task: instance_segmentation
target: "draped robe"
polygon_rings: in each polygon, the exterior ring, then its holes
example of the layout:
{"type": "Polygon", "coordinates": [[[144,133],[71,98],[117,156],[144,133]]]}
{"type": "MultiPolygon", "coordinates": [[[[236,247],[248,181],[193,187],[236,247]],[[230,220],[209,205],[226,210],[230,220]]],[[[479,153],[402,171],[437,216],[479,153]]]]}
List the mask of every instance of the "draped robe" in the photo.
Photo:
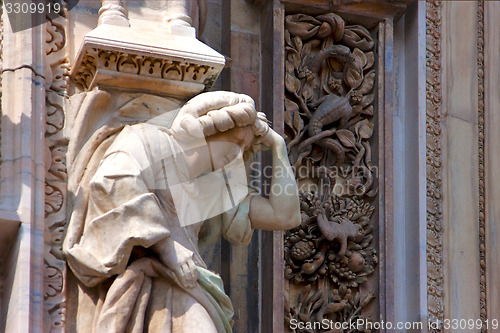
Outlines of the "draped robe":
{"type": "MultiPolygon", "coordinates": [[[[198,243],[206,238],[224,237],[233,243],[248,244],[253,232],[249,218],[250,195],[234,208],[205,222],[201,228],[197,225],[180,226],[166,177],[165,168],[181,170],[183,166],[175,165],[174,159],[159,160],[159,156],[165,156],[165,151],[175,149],[177,142],[167,127],[144,123],[113,127],[110,135],[94,134],[93,152],[82,150],[87,156],[88,168],[82,169],[78,177],[73,209],[63,250],[72,271],[78,280],[77,332],[185,332],[190,325],[183,316],[190,307],[200,307],[198,321],[210,320],[220,332],[231,332],[233,309],[229,298],[225,295],[220,277],[207,269],[199,253],[198,243]],[[176,282],[173,271],[159,261],[151,246],[168,236],[192,252],[199,274],[196,288],[184,288],[176,282]]],[[[151,108],[151,98],[142,96],[127,104],[121,109],[130,111],[131,104],[135,114],[140,112],[142,107],[151,108]]]]}

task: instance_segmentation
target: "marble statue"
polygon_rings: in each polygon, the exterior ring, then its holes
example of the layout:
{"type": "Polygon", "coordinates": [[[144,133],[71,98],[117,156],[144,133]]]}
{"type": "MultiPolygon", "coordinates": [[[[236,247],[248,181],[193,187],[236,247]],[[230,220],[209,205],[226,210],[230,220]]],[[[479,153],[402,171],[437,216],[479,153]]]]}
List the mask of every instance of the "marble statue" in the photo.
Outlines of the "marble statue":
{"type": "Polygon", "coordinates": [[[128,102],[117,108],[108,122],[89,137],[74,158],[69,186],[74,195],[74,203],[63,247],[63,252],[78,284],[76,332],[231,332],[233,310],[230,299],[225,294],[220,277],[207,269],[199,253],[199,245],[222,236],[234,244],[248,244],[254,229],[279,230],[293,228],[300,223],[299,200],[296,182],[288,160],[285,142],[282,137],[269,127],[264,114],[256,111],[253,100],[245,95],[228,92],[211,92],[198,95],[183,105],[176,99],[144,94],[130,94],[128,102]],[[237,178],[238,172],[249,173],[245,168],[254,153],[263,149],[271,149],[273,165],[272,188],[269,198],[262,197],[238,181],[231,185],[231,177],[237,178]],[[214,181],[208,184],[199,179],[214,181]]]}

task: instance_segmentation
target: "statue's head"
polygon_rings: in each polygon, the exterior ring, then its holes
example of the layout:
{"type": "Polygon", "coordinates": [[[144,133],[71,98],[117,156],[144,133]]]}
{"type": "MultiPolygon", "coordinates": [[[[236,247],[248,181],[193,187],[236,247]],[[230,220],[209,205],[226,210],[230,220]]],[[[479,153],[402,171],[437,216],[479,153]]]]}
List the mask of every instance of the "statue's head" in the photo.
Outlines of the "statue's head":
{"type": "Polygon", "coordinates": [[[260,141],[268,132],[269,128],[265,114],[256,111],[253,99],[246,95],[223,91],[200,94],[193,98],[182,107],[172,126],[173,131],[175,136],[185,141],[196,139],[204,139],[207,143],[213,157],[214,163],[223,164],[239,151],[243,151],[245,159],[260,149],[260,141]]]}

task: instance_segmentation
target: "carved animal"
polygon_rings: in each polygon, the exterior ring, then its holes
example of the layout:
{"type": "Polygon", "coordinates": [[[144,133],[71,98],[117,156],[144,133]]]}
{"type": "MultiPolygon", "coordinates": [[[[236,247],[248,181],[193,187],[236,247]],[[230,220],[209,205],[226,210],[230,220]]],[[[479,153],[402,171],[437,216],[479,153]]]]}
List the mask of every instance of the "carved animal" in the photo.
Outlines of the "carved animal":
{"type": "Polygon", "coordinates": [[[359,225],[354,224],[353,222],[346,218],[338,216],[333,219],[333,221],[329,221],[323,212],[317,215],[317,223],[320,230],[324,236],[328,241],[336,240],[340,242],[341,248],[339,252],[339,256],[344,256],[347,251],[347,244],[348,238],[353,238],[357,236],[360,229],[359,225]]]}
{"type": "Polygon", "coordinates": [[[310,67],[313,73],[318,73],[321,69],[322,62],[326,59],[331,57],[335,58],[340,62],[346,64],[354,64],[355,59],[351,52],[349,48],[343,45],[333,45],[329,47],[324,49],[323,49],[317,53],[317,55],[312,59],[310,67]]]}
{"type": "MultiPolygon", "coordinates": [[[[352,108],[349,103],[349,98],[332,94],[326,95],[321,103],[313,114],[309,122],[308,135],[312,138],[318,135],[322,132],[322,128],[327,125],[335,122],[340,121],[338,128],[343,128],[352,115],[352,108]]],[[[328,58],[334,58],[340,62],[351,66],[355,64],[355,59],[348,47],[341,45],[333,45],[322,50],[313,58],[307,64],[313,74],[315,79],[319,81],[319,74],[323,61],[328,58]]],[[[344,148],[338,140],[330,138],[321,138],[318,136],[317,144],[331,151],[336,160],[336,164],[340,165],[344,162],[345,156],[344,148]]],[[[314,138],[311,143],[316,141],[314,138]]]]}
{"type": "Polygon", "coordinates": [[[304,63],[303,70],[310,71],[310,77],[309,81],[311,86],[315,91],[319,95],[315,97],[316,102],[323,96],[323,92],[321,88],[322,84],[321,83],[325,78],[326,71],[322,71],[323,62],[329,58],[333,58],[344,65],[344,70],[356,66],[356,60],[349,48],[343,45],[332,45],[322,49],[313,57],[306,57],[304,63]]]}
{"type": "MultiPolygon", "coordinates": [[[[331,95],[327,95],[313,114],[309,124],[308,133],[311,138],[322,133],[322,128],[327,125],[339,121],[338,128],[343,128],[353,114],[353,111],[348,97],[341,97],[333,94],[331,95]]],[[[318,140],[317,144],[325,148],[330,150],[336,159],[336,164],[340,165],[344,162],[345,156],[345,152],[343,147],[337,139],[328,137],[318,140]]]]}

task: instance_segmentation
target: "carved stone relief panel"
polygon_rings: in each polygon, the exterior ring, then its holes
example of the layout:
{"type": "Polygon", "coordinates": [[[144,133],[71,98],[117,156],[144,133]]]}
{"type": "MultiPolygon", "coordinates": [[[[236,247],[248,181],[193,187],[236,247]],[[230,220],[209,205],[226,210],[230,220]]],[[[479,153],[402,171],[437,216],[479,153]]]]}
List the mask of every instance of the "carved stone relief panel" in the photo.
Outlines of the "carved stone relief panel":
{"type": "Polygon", "coordinates": [[[378,320],[377,307],[378,283],[377,279],[378,199],[376,120],[374,104],[376,100],[377,64],[376,30],[371,31],[360,25],[351,24],[340,16],[331,12],[319,15],[292,14],[285,17],[285,132],[289,156],[299,182],[302,220],[301,226],[286,232],[284,241],[285,251],[285,276],[287,283],[285,302],[285,328],[293,330],[293,323],[320,322],[324,319],[340,322],[359,319],[378,320]]]}
{"type": "Polygon", "coordinates": [[[440,46],[441,40],[441,20],[440,13],[441,1],[428,1],[426,7],[427,39],[427,76],[426,89],[427,109],[426,113],[427,133],[426,153],[427,157],[427,270],[427,297],[429,316],[429,321],[442,320],[444,307],[443,300],[443,286],[442,219],[443,209],[442,200],[443,196],[442,181],[442,158],[441,154],[442,138],[440,109],[441,105],[441,50],[440,46]]]}
{"type": "MultiPolygon", "coordinates": [[[[68,141],[64,134],[65,118],[65,104],[67,97],[67,91],[69,79],[69,60],[66,55],[66,39],[67,21],[66,16],[61,16],[46,22],[45,66],[44,73],[46,86],[46,103],[45,164],[46,168],[45,185],[45,242],[44,265],[44,289],[43,293],[45,313],[44,322],[44,332],[64,332],[65,312],[65,287],[66,264],[61,252],[61,248],[66,224],[66,204],[67,173],[65,159],[68,141]]],[[[67,6],[66,2],[62,2],[63,7],[67,6]]]]}

